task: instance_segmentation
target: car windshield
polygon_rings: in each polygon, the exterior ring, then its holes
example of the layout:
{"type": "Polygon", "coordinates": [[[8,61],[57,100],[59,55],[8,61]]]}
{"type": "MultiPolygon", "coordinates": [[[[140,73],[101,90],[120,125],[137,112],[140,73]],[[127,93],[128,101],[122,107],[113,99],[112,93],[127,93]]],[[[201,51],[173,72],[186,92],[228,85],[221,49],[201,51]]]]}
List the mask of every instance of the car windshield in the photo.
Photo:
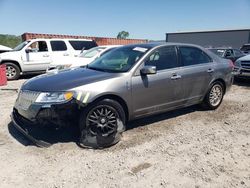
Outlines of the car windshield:
{"type": "Polygon", "coordinates": [[[101,52],[106,48],[104,47],[96,47],[94,48],[93,48],[81,54],[80,53],[80,57],[87,58],[91,58],[95,56],[101,52]]]}
{"type": "Polygon", "coordinates": [[[223,56],[225,52],[225,50],[221,49],[210,49],[210,51],[211,51],[217,55],[221,57],[223,57],[223,56]]]}
{"type": "Polygon", "coordinates": [[[19,51],[23,49],[30,41],[25,41],[21,43],[12,50],[16,51],[19,51]]]}
{"type": "Polygon", "coordinates": [[[112,50],[98,59],[88,65],[87,68],[101,71],[114,72],[126,72],[132,68],[135,63],[149,50],[148,48],[132,46],[126,46],[128,47],[123,47],[112,50]]]}

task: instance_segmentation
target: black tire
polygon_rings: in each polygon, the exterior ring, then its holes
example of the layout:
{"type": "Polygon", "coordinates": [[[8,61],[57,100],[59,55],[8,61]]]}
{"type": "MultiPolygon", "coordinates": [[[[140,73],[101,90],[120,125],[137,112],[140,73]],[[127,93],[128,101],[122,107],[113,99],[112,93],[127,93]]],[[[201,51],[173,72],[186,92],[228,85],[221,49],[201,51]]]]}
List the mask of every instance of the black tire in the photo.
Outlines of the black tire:
{"type": "Polygon", "coordinates": [[[80,129],[80,141],[79,146],[87,148],[104,148],[109,147],[119,142],[121,138],[121,134],[125,129],[125,114],[123,109],[121,105],[117,101],[109,99],[105,99],[100,101],[90,104],[84,109],[80,115],[80,123],[79,121],[80,129]]]}
{"type": "Polygon", "coordinates": [[[207,93],[203,101],[202,106],[206,109],[210,110],[214,110],[218,108],[220,105],[223,99],[225,93],[225,89],[222,83],[218,81],[217,81],[213,83],[207,93]]]}
{"type": "Polygon", "coordinates": [[[8,80],[17,80],[20,76],[20,69],[16,64],[7,62],[8,63],[4,63],[6,66],[6,76],[8,80]]]}

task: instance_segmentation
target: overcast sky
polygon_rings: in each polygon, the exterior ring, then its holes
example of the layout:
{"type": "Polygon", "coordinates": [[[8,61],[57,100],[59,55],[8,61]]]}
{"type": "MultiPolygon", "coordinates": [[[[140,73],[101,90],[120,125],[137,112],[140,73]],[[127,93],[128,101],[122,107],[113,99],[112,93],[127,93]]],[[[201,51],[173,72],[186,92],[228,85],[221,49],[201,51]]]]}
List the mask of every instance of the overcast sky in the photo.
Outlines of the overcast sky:
{"type": "Polygon", "coordinates": [[[250,28],[250,0],[128,0],[124,1],[118,0],[0,0],[0,34],[9,34],[20,35],[25,32],[80,35],[107,37],[116,37],[119,31],[124,30],[130,32],[130,38],[141,38],[157,40],[161,39],[165,39],[165,32],[188,31],[213,30],[234,29],[241,29],[250,28]]]}

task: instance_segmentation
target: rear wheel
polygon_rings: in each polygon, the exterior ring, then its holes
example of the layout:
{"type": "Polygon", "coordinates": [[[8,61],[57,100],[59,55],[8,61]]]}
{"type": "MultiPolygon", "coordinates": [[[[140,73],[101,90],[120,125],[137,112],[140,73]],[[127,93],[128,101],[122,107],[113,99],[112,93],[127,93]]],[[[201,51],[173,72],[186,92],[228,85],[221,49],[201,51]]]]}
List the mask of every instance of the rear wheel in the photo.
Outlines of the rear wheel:
{"type": "Polygon", "coordinates": [[[103,148],[111,146],[119,142],[121,137],[121,133],[125,130],[125,114],[123,109],[121,105],[117,102],[113,100],[109,99],[104,99],[104,100],[91,104],[81,113],[80,122],[80,133],[81,131],[80,140],[80,145],[84,147],[93,148],[103,148]]]}
{"type": "Polygon", "coordinates": [[[205,108],[213,110],[218,108],[220,105],[223,99],[224,95],[224,88],[222,83],[218,81],[219,82],[214,82],[210,88],[204,99],[203,104],[205,107],[205,108]]]}
{"type": "Polygon", "coordinates": [[[6,76],[8,80],[15,80],[19,78],[20,76],[20,69],[16,64],[12,63],[5,63],[6,67],[6,76]]]}

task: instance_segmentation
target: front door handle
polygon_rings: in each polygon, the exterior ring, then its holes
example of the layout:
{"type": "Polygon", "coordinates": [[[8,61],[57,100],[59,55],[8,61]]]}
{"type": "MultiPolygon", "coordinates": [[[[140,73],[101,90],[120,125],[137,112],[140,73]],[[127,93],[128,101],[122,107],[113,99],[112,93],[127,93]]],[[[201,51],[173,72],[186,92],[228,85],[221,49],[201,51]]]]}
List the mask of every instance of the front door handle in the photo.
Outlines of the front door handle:
{"type": "Polygon", "coordinates": [[[171,80],[174,80],[181,79],[181,75],[175,74],[173,74],[171,78],[171,80]]]}
{"type": "Polygon", "coordinates": [[[48,54],[44,54],[43,57],[49,57],[49,55],[48,54]]]}
{"type": "Polygon", "coordinates": [[[210,68],[206,71],[209,73],[215,72],[214,71],[214,69],[210,68]]]}
{"type": "Polygon", "coordinates": [[[69,56],[69,54],[67,53],[62,54],[65,56],[69,56]]]}

